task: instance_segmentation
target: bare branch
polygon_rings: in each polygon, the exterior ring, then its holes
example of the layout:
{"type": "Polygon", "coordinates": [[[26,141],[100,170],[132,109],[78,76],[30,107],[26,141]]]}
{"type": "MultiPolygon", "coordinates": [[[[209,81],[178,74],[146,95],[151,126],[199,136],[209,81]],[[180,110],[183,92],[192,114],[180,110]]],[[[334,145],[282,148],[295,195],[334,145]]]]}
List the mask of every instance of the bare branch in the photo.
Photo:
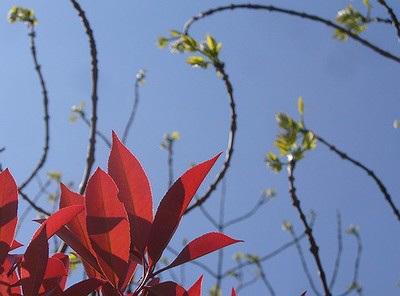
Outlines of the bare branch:
{"type": "Polygon", "coordinates": [[[233,225],[243,221],[249,218],[255,214],[261,207],[263,205],[269,201],[271,199],[266,200],[265,198],[260,198],[257,203],[253,206],[253,208],[246,213],[225,223],[224,226],[226,228],[233,225]]]}
{"type": "Polygon", "coordinates": [[[230,128],[228,144],[226,151],[225,161],[221,170],[217,175],[215,179],[210,185],[207,190],[202,197],[198,199],[195,203],[188,207],[184,214],[187,214],[192,210],[205,202],[210,196],[212,192],[216,189],[218,184],[223,178],[230,165],[231,160],[234,149],[234,141],[236,133],[237,128],[237,124],[236,120],[237,116],[236,111],[236,107],[233,94],[233,88],[228,76],[224,69],[224,64],[220,63],[214,63],[215,70],[220,73],[224,82],[228,95],[231,114],[230,128]]]}
{"type": "MultiPolygon", "coordinates": [[[[96,131],[96,135],[98,135],[108,147],[111,147],[111,143],[105,135],[101,132],[97,130],[96,131]]],[[[89,128],[90,126],[90,122],[86,117],[84,112],[82,111],[78,111],[78,113],[80,116],[80,117],[89,128]]]]}
{"type": "Polygon", "coordinates": [[[347,34],[349,37],[367,47],[379,54],[385,57],[400,63],[400,57],[393,54],[375,45],[364,39],[329,20],[316,15],[309,14],[304,12],[300,12],[293,10],[281,8],[270,5],[248,4],[230,4],[232,5],[222,6],[205,11],[202,12],[188,20],[185,24],[183,30],[183,35],[188,34],[189,29],[192,24],[197,21],[204,18],[219,12],[227,10],[244,9],[267,10],[271,12],[276,12],[298,17],[321,23],[347,34]]]}
{"type": "Polygon", "coordinates": [[[296,191],[294,184],[294,171],[296,163],[294,160],[290,160],[288,166],[289,192],[292,199],[292,204],[296,209],[304,226],[306,235],[307,235],[310,245],[310,251],[314,258],[316,263],[319,276],[324,290],[325,296],[330,296],[332,295],[329,289],[326,278],[325,274],[319,254],[319,248],[312,233],[312,229],[309,225],[300,205],[300,201],[297,196],[296,191]]]}
{"type": "Polygon", "coordinates": [[[39,79],[42,92],[43,100],[44,113],[45,133],[45,138],[43,150],[42,154],[38,163],[35,168],[32,172],[27,178],[19,187],[20,191],[24,189],[31,181],[34,177],[44,165],[46,161],[49,148],[49,118],[50,120],[48,106],[49,102],[47,88],[41,71],[41,67],[38,61],[36,52],[35,39],[36,34],[34,28],[34,23],[29,24],[30,30],[29,36],[30,38],[30,47],[35,69],[37,73],[39,79]]]}
{"type": "Polygon", "coordinates": [[[28,202],[30,206],[36,210],[37,211],[45,215],[50,216],[50,213],[40,207],[36,205],[36,203],[31,200],[27,195],[20,190],[18,192],[24,200],[28,202]]]}
{"type": "Polygon", "coordinates": [[[92,91],[91,100],[92,104],[91,125],[89,139],[88,150],[86,160],[86,166],[84,174],[81,183],[79,187],[79,193],[82,194],[84,193],[95,159],[96,128],[97,122],[97,107],[98,97],[97,93],[98,75],[98,68],[97,51],[96,44],[92,30],[89,22],[85,14],[85,13],[76,0],[70,0],[73,6],[81,19],[88,37],[90,46],[90,53],[92,70],[92,91]]]}
{"type": "Polygon", "coordinates": [[[261,264],[259,261],[256,261],[256,265],[257,265],[260,277],[267,288],[271,296],[275,296],[276,295],[274,290],[271,284],[268,280],[261,264]]]}
{"type": "Polygon", "coordinates": [[[338,247],[337,254],[335,262],[334,269],[331,280],[329,286],[330,289],[332,290],[335,284],[339,269],[340,265],[341,257],[343,249],[342,238],[342,225],[340,212],[341,211],[337,210],[337,229],[338,243],[338,247]]]}
{"type": "Polygon", "coordinates": [[[400,40],[400,25],[396,15],[391,7],[390,8],[384,0],[377,0],[378,3],[385,8],[389,16],[390,16],[391,22],[396,32],[396,34],[399,42],[400,40]]]}
{"type": "Polygon", "coordinates": [[[374,172],[358,161],[350,157],[345,153],[342,151],[338,149],[333,145],[329,143],[325,140],[317,135],[315,135],[318,140],[343,159],[348,161],[350,162],[364,171],[375,181],[387,202],[391,208],[394,214],[400,222],[400,213],[398,209],[395,205],[390,194],[388,192],[386,188],[380,179],[376,176],[374,172]]]}

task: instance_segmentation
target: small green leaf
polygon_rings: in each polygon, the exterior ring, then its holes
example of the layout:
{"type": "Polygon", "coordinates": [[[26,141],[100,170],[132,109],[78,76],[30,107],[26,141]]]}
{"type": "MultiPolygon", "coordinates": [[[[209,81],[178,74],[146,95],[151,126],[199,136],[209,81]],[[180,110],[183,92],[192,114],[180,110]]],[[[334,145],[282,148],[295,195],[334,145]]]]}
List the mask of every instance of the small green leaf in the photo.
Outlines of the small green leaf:
{"type": "Polygon", "coordinates": [[[186,62],[194,67],[207,68],[209,63],[210,62],[206,61],[205,60],[203,57],[199,56],[191,56],[187,58],[186,62]]]}
{"type": "Polygon", "coordinates": [[[193,52],[197,51],[198,47],[198,45],[196,41],[191,37],[187,35],[184,35],[183,37],[182,35],[184,47],[185,51],[189,51],[193,52]]]}
{"type": "Polygon", "coordinates": [[[273,171],[276,172],[280,172],[282,168],[282,164],[279,159],[274,153],[271,152],[270,151],[265,159],[265,163],[266,162],[268,167],[273,171]]]}
{"type": "Polygon", "coordinates": [[[298,111],[302,116],[304,113],[304,103],[303,98],[301,95],[298,99],[298,111]]]}
{"type": "Polygon", "coordinates": [[[313,132],[309,131],[308,132],[304,134],[302,145],[303,149],[306,150],[310,150],[315,149],[315,148],[317,144],[317,140],[313,132]]]}
{"type": "Polygon", "coordinates": [[[216,43],[214,38],[209,34],[207,34],[206,37],[207,44],[209,48],[212,51],[210,52],[214,52],[214,51],[216,47],[216,43]]]}
{"type": "Polygon", "coordinates": [[[169,30],[169,34],[175,37],[181,36],[181,32],[174,30],[169,30]]]}
{"type": "Polygon", "coordinates": [[[160,36],[157,41],[157,44],[159,48],[163,48],[167,46],[169,42],[167,38],[164,36],[160,36]]]}
{"type": "Polygon", "coordinates": [[[222,44],[223,43],[219,42],[216,47],[216,53],[219,54],[222,46],[222,44]]]}
{"type": "Polygon", "coordinates": [[[369,1],[370,0],[362,0],[362,3],[368,8],[372,8],[372,6],[369,1]]]}

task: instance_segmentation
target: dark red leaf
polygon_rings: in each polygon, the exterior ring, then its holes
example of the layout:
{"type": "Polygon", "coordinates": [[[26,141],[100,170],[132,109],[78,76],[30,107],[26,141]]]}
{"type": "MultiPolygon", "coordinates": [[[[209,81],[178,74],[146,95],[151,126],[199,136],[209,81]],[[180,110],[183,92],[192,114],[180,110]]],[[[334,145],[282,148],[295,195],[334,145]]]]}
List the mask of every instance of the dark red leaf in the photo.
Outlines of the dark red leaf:
{"type": "Polygon", "coordinates": [[[8,260],[8,257],[4,262],[2,266],[0,266],[0,295],[7,295],[18,294],[22,293],[20,287],[14,287],[11,285],[13,285],[18,281],[18,277],[16,271],[14,270],[8,277],[8,273],[12,267],[13,263],[8,260]]]}
{"type": "Polygon", "coordinates": [[[182,287],[176,283],[171,281],[167,281],[150,287],[146,287],[146,290],[150,292],[150,295],[159,296],[188,296],[188,294],[186,290],[182,287]]]}
{"type": "Polygon", "coordinates": [[[14,239],[15,231],[17,223],[18,193],[17,186],[13,178],[8,169],[6,169],[0,173],[0,266],[4,262],[10,249],[10,247],[14,239]]]}
{"type": "Polygon", "coordinates": [[[124,206],[117,198],[118,189],[110,176],[99,168],[89,180],[86,190],[86,199],[85,197],[87,216],[87,229],[93,250],[96,253],[99,264],[107,279],[116,287],[124,281],[128,265],[130,245],[130,232],[128,218],[124,206]]]}
{"type": "Polygon", "coordinates": [[[103,273],[94,254],[90,253],[90,252],[80,241],[73,233],[64,226],[64,227],[60,229],[57,233],[57,237],[58,236],[69,246],[86,262],[96,271],[99,273],[97,274],[103,274],[103,273]]]}
{"type": "Polygon", "coordinates": [[[131,249],[136,250],[143,254],[146,246],[153,219],[152,195],[149,181],[140,163],[136,158],[120,141],[114,131],[112,135],[113,138],[111,151],[108,163],[108,172],[115,182],[119,190],[118,195],[119,200],[123,202],[128,215],[130,225],[131,237],[131,249]]]}
{"type": "Polygon", "coordinates": [[[217,156],[190,169],[183,174],[172,186],[168,191],[162,200],[159,206],[152,225],[148,246],[149,261],[150,266],[154,266],[159,259],[174,233],[185,211],[203,180],[210,170],[220,155],[219,153],[217,156]]]}
{"type": "Polygon", "coordinates": [[[14,239],[10,248],[10,252],[11,251],[23,246],[24,245],[15,240],[14,239]]]}
{"type": "MultiPolygon", "coordinates": [[[[90,242],[90,240],[87,232],[86,219],[86,211],[83,211],[73,219],[67,224],[68,227],[80,242],[84,248],[86,248],[89,253],[95,254],[90,242]]],[[[61,189],[60,204],[60,208],[62,208],[73,205],[84,205],[85,203],[84,197],[77,193],[73,192],[66,187],[62,182],[60,185],[61,189]]],[[[87,273],[89,278],[94,277],[100,277],[100,275],[90,264],[85,261],[89,260],[84,258],[83,264],[87,273]]],[[[98,267],[97,263],[95,264],[91,258],[91,264],[94,264],[98,267]]],[[[93,255],[94,261],[98,261],[97,260],[93,255]]]]}
{"type": "Polygon", "coordinates": [[[63,263],[65,272],[66,275],[61,278],[59,282],[59,286],[61,290],[62,291],[63,291],[66,285],[69,270],[70,262],[69,257],[66,255],[62,253],[56,253],[50,258],[55,258],[59,259],[63,263]]]}
{"type": "Polygon", "coordinates": [[[48,258],[48,247],[46,231],[46,222],[39,229],[39,230],[28,246],[23,258],[21,265],[21,277],[26,279],[22,283],[23,294],[27,296],[31,295],[36,296],[37,295],[44,276],[47,264],[48,258]]]}
{"type": "Polygon", "coordinates": [[[70,296],[87,295],[94,291],[98,288],[104,283],[106,282],[106,281],[100,278],[91,278],[89,279],[88,279],[73,285],[63,292],[62,296],[70,296]]]}
{"type": "Polygon", "coordinates": [[[201,296],[201,290],[202,286],[203,276],[201,276],[188,291],[188,296],[201,296]]]}
{"type": "Polygon", "coordinates": [[[233,239],[226,235],[222,233],[215,232],[211,232],[203,235],[199,237],[187,244],[177,257],[171,264],[161,270],[163,271],[182,264],[200,257],[232,244],[239,242],[242,242],[242,240],[237,240],[233,239]]]}
{"type": "Polygon", "coordinates": [[[61,260],[57,258],[52,257],[48,259],[48,260],[44,276],[39,292],[40,293],[44,294],[51,291],[51,295],[55,296],[60,295],[63,290],[60,286],[61,280],[67,276],[69,272],[65,268],[64,264],[61,260]]]}

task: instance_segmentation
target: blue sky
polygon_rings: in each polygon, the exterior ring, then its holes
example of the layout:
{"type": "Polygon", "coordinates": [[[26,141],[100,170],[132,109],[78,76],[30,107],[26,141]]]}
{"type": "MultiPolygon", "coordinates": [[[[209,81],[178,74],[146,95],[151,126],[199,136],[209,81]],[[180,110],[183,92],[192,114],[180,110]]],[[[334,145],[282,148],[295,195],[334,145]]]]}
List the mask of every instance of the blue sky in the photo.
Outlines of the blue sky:
{"type": "MultiPolygon", "coordinates": [[[[226,177],[226,220],[232,219],[248,210],[257,202],[264,188],[276,188],[277,197],[262,208],[250,219],[227,229],[226,233],[246,242],[226,248],[224,266],[233,266],[232,255],[240,251],[263,256],[291,239],[290,235],[281,230],[282,220],[290,220],[299,234],[303,227],[290,201],[286,171],[276,174],[270,171],[263,161],[267,151],[274,150],[273,143],[278,130],[274,115],[278,110],[297,117],[297,97],[302,95],[306,105],[305,118],[308,128],[373,169],[387,187],[395,202],[399,205],[400,185],[396,169],[400,164],[399,130],[393,129],[393,120],[400,118],[398,71],[399,65],[352,41],[340,42],[332,38],[332,29],[310,21],[270,12],[246,10],[220,13],[197,23],[191,29],[192,37],[202,40],[208,32],[223,44],[220,56],[232,81],[238,114],[238,129],[232,166],[226,177]]],[[[229,126],[229,108],[224,86],[213,70],[194,69],[185,64],[186,57],[156,47],[156,39],[170,29],[181,29],[186,20],[203,10],[231,2],[173,0],[169,1],[139,1],[97,2],[81,1],[93,28],[99,51],[99,130],[111,138],[111,129],[121,136],[132,105],[135,74],[142,68],[147,70],[146,84],[140,88],[140,105],[127,145],[141,161],[151,181],[155,204],[162,198],[168,183],[167,154],[158,147],[164,132],[181,131],[181,140],[175,144],[175,178],[185,171],[191,163],[205,160],[226,149],[229,126]]],[[[0,131],[0,145],[7,148],[0,156],[2,167],[9,167],[17,182],[21,183],[37,163],[43,144],[43,121],[41,93],[29,50],[28,30],[24,24],[9,25],[5,16],[12,4],[34,8],[39,24],[36,29],[38,57],[48,86],[50,102],[51,130],[50,154],[45,167],[40,174],[42,180],[46,180],[46,171],[62,171],[64,182],[79,183],[84,170],[88,130],[82,121],[72,124],[69,120],[71,106],[85,100],[90,111],[90,70],[87,39],[79,19],[68,1],[1,1],[0,6],[0,84],[1,88],[0,131]]],[[[376,184],[363,172],[338,157],[321,144],[296,166],[296,183],[304,211],[314,210],[317,214],[315,234],[326,273],[331,277],[337,250],[336,209],[341,211],[344,228],[353,223],[360,226],[363,249],[359,280],[364,289],[364,295],[398,295],[396,283],[400,278],[399,223],[391,212],[376,184]]],[[[294,247],[263,264],[264,270],[277,295],[300,295],[303,290],[311,290],[294,247]]],[[[350,1],[295,1],[254,1],[317,14],[330,19],[350,1]]],[[[184,218],[172,244],[178,250],[183,239],[192,239],[203,233],[216,230],[197,210],[184,218]]],[[[342,266],[333,294],[342,293],[352,279],[356,247],[355,239],[344,232],[342,266]]],[[[395,54],[400,54],[400,46],[391,25],[372,24],[362,36],[395,54]]],[[[99,139],[96,149],[96,165],[106,169],[109,150],[99,139]]],[[[260,281],[241,291],[240,295],[269,295],[266,287],[260,281]]],[[[187,264],[185,287],[190,286],[204,270],[187,264]]],[[[27,243],[36,226],[27,219],[17,239],[27,243]]],[[[307,243],[303,240],[302,245],[317,288],[321,289],[307,243]]],[[[220,187],[205,206],[211,214],[218,215],[220,187]]],[[[222,165],[221,158],[200,189],[201,195],[222,165]]],[[[223,282],[223,294],[227,295],[236,281],[230,278],[223,282]]],[[[217,255],[209,255],[202,261],[216,269],[217,255]]],[[[204,288],[209,289],[216,281],[205,272],[204,288]]],[[[372,0],[374,16],[386,16],[384,11],[372,0]]],[[[36,180],[26,191],[33,196],[37,191],[36,180]]],[[[255,268],[247,268],[244,273],[250,278],[255,268]]],[[[353,5],[361,10],[361,1],[352,1],[353,5]]],[[[39,203],[51,209],[45,198],[39,203]]],[[[389,3],[399,12],[400,4],[389,3]]],[[[27,206],[20,202],[20,212],[27,206]]]]}

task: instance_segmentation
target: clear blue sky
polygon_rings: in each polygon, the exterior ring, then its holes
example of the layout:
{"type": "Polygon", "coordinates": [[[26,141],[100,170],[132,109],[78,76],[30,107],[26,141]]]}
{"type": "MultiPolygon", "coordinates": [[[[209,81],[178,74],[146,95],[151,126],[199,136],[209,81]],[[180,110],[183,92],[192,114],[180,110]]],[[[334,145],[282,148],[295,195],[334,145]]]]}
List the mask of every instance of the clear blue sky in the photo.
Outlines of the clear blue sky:
{"type": "MultiPolygon", "coordinates": [[[[399,206],[400,186],[398,170],[400,163],[400,131],[393,128],[393,120],[400,118],[399,85],[399,65],[352,41],[338,42],[332,38],[332,29],[310,21],[265,11],[236,11],[220,13],[195,24],[190,34],[202,40],[207,32],[223,43],[221,55],[233,84],[238,114],[238,129],[232,167],[226,177],[227,195],[226,219],[231,219],[249,210],[258,200],[263,189],[276,188],[277,196],[247,221],[227,229],[226,233],[246,242],[226,248],[224,267],[233,266],[232,255],[238,251],[264,255],[290,240],[290,235],[281,230],[282,220],[290,220],[299,234],[303,229],[289,198],[286,170],[277,175],[268,169],[263,160],[267,152],[274,149],[272,144],[278,131],[274,116],[275,112],[282,111],[297,117],[297,97],[302,95],[306,105],[306,122],[308,127],[375,171],[399,206]]],[[[174,168],[176,177],[185,171],[192,162],[200,162],[225,149],[228,140],[229,110],[224,86],[213,70],[192,69],[184,63],[186,56],[172,54],[156,47],[157,37],[171,29],[181,29],[187,19],[203,10],[230,2],[174,0],[167,1],[81,1],[94,30],[99,52],[99,130],[111,138],[111,129],[121,136],[131,108],[135,75],[141,67],[147,70],[146,84],[140,89],[140,105],[127,145],[141,161],[150,178],[156,205],[164,194],[168,183],[167,154],[158,147],[164,132],[181,131],[181,140],[176,143],[174,168]]],[[[29,50],[28,30],[24,24],[9,25],[5,17],[12,4],[33,8],[39,20],[36,30],[38,56],[49,89],[51,125],[50,155],[40,175],[45,181],[47,171],[62,171],[64,182],[80,182],[84,169],[88,130],[82,121],[72,124],[68,121],[71,105],[86,101],[90,110],[90,69],[87,39],[80,21],[69,1],[21,1],[0,2],[0,91],[1,97],[0,120],[0,145],[7,148],[0,156],[3,167],[9,167],[17,182],[21,183],[36,164],[41,153],[43,142],[42,97],[29,50]]],[[[296,168],[296,183],[303,208],[308,213],[312,208],[317,214],[315,234],[327,276],[331,277],[337,249],[336,210],[341,210],[344,229],[351,224],[360,225],[363,250],[359,279],[364,289],[364,295],[396,295],[400,292],[395,283],[400,279],[399,225],[374,182],[363,172],[339,158],[320,144],[296,168]]],[[[311,290],[294,247],[263,264],[264,270],[277,295],[300,295],[303,290],[311,290]]],[[[349,1],[281,1],[255,2],[306,11],[334,20],[337,11],[348,5],[349,1]]],[[[184,218],[172,244],[178,250],[184,238],[190,240],[205,232],[216,230],[197,210],[184,218]]],[[[341,294],[352,280],[356,246],[355,238],[343,233],[343,262],[333,294],[341,294]]],[[[400,54],[400,46],[391,25],[371,24],[363,36],[395,54],[400,54]]],[[[209,289],[216,281],[202,270],[187,264],[185,286],[189,287],[200,274],[205,274],[204,290],[209,289]]],[[[96,148],[96,166],[107,168],[108,149],[100,139],[96,148]]],[[[265,286],[259,281],[252,286],[241,291],[240,295],[269,295],[265,286]]],[[[27,220],[17,238],[27,244],[35,225],[27,220]]],[[[321,289],[307,243],[303,240],[302,245],[317,287],[321,289]]],[[[217,216],[220,189],[205,206],[209,212],[217,216]]],[[[371,0],[374,16],[387,16],[375,1],[371,0]]],[[[205,181],[205,185],[211,182],[222,165],[222,158],[205,181]]],[[[202,261],[216,269],[217,255],[210,255],[202,261]]],[[[235,280],[227,279],[223,284],[223,294],[227,295],[235,280]]],[[[37,185],[35,180],[26,192],[36,194],[37,185]]],[[[245,275],[250,279],[255,268],[246,268],[245,275]]],[[[362,10],[361,0],[350,2],[362,10]]],[[[40,204],[51,208],[44,197],[40,204]]],[[[400,4],[390,4],[400,13],[400,4]]],[[[20,201],[20,213],[27,206],[20,201]]]]}

